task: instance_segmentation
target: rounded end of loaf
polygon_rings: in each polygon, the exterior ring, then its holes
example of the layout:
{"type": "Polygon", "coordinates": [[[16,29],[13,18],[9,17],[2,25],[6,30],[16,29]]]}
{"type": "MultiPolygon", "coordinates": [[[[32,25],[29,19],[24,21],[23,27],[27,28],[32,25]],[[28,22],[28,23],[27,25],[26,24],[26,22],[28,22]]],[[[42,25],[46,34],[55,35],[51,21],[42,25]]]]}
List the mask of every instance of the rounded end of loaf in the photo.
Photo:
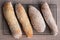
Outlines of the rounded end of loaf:
{"type": "Polygon", "coordinates": [[[22,6],[22,4],[18,3],[17,2],[16,6],[22,6]]]}
{"type": "Polygon", "coordinates": [[[7,2],[4,3],[6,4],[11,4],[11,2],[9,1],[7,2]]]}
{"type": "Polygon", "coordinates": [[[12,3],[10,2],[5,2],[3,6],[3,10],[5,10],[6,8],[9,9],[7,8],[12,7],[12,3]]]}
{"type": "Polygon", "coordinates": [[[54,33],[56,32],[52,33],[55,37],[58,33],[59,32],[54,33]]]}
{"type": "Polygon", "coordinates": [[[46,26],[44,22],[44,21],[40,23],[42,24],[38,27],[37,25],[38,29],[37,27],[37,32],[44,32],[46,28],[46,26]]]}
{"type": "Polygon", "coordinates": [[[59,33],[55,33],[54,36],[55,36],[59,33]]]}
{"type": "Polygon", "coordinates": [[[51,33],[55,36],[58,34],[58,30],[55,31],[51,33]]]}
{"type": "Polygon", "coordinates": [[[43,2],[42,5],[48,5],[48,3],[47,2],[43,2]]]}
{"type": "Polygon", "coordinates": [[[29,6],[29,10],[34,9],[32,8],[36,8],[34,6],[30,5],[29,6]]]}
{"type": "Polygon", "coordinates": [[[29,8],[34,6],[30,5],[29,4],[29,8]]]}
{"type": "Polygon", "coordinates": [[[49,7],[47,2],[43,2],[45,3],[42,3],[41,8],[43,10],[48,8],[49,7]]]}
{"type": "Polygon", "coordinates": [[[30,31],[26,33],[27,38],[32,38],[33,34],[33,31],[31,29],[30,31]]]}
{"type": "Polygon", "coordinates": [[[27,38],[32,38],[33,34],[28,34],[27,38]]]}
{"type": "Polygon", "coordinates": [[[16,10],[17,9],[23,10],[22,9],[24,8],[22,4],[18,3],[15,5],[16,10]]]}
{"type": "Polygon", "coordinates": [[[12,6],[12,3],[10,2],[5,2],[4,5],[4,7],[12,6]]]}
{"type": "Polygon", "coordinates": [[[18,3],[15,5],[16,13],[21,13],[23,10],[25,13],[25,10],[22,4],[18,3]]]}
{"type": "Polygon", "coordinates": [[[18,39],[22,37],[22,34],[16,34],[12,36],[16,39],[18,39]]]}
{"type": "Polygon", "coordinates": [[[44,26],[41,27],[37,29],[34,29],[38,32],[44,32],[46,28],[46,26],[42,27],[44,26]]]}
{"type": "Polygon", "coordinates": [[[37,32],[44,32],[45,31],[45,27],[44,29],[37,30],[37,32]]]}
{"type": "Polygon", "coordinates": [[[33,34],[33,31],[31,31],[26,34],[27,36],[27,38],[32,38],[33,34]]]}

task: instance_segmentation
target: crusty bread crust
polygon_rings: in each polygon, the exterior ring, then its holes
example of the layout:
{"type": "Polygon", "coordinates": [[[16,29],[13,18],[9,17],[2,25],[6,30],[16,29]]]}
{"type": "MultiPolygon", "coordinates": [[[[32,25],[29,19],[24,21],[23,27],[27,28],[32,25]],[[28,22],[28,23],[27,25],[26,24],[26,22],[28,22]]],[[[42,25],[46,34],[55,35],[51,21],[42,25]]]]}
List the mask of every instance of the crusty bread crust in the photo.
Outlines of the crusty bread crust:
{"type": "Polygon", "coordinates": [[[56,23],[54,19],[51,11],[48,4],[46,2],[42,4],[41,10],[46,22],[47,22],[47,23],[52,31],[53,34],[56,35],[58,34],[58,29],[56,23]]]}
{"type": "Polygon", "coordinates": [[[32,27],[30,23],[26,12],[23,6],[19,3],[17,5],[16,3],[15,9],[16,7],[15,11],[16,9],[16,14],[20,23],[21,23],[24,31],[29,38],[31,38],[33,36],[33,32],[32,27]]]}
{"type": "Polygon", "coordinates": [[[12,2],[6,2],[3,7],[3,10],[4,16],[8,24],[13,36],[18,39],[22,36],[22,32],[19,24],[18,23],[18,22],[15,16],[13,7],[11,3],[12,2]]]}
{"type": "Polygon", "coordinates": [[[46,27],[44,20],[39,10],[33,6],[30,5],[29,8],[29,16],[34,29],[38,32],[44,32],[46,27]]]}

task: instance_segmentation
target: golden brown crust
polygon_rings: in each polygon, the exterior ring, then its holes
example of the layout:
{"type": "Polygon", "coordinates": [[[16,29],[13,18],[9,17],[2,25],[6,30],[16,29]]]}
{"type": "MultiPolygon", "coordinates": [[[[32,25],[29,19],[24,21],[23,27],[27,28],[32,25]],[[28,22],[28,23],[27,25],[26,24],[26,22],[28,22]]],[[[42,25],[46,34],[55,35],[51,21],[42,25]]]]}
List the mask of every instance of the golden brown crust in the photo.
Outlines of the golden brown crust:
{"type": "Polygon", "coordinates": [[[24,31],[28,37],[32,37],[33,33],[32,27],[29,21],[28,17],[24,8],[19,2],[17,5],[16,3],[15,9],[16,7],[15,11],[16,9],[16,13],[19,20],[22,25],[24,31]]]}
{"type": "Polygon", "coordinates": [[[3,7],[4,16],[8,24],[13,36],[18,39],[22,36],[22,34],[21,29],[15,16],[13,7],[11,3],[12,2],[6,2],[3,7]]]}

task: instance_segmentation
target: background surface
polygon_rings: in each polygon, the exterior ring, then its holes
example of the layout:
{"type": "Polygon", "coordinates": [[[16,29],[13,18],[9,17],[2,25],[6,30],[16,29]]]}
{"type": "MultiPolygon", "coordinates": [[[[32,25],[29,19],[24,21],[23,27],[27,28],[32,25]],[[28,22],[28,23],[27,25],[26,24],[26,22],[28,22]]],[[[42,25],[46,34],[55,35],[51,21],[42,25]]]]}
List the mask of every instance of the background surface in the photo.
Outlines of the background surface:
{"type": "MultiPolygon", "coordinates": [[[[60,1],[58,0],[0,0],[0,40],[16,40],[10,35],[4,35],[2,34],[6,32],[3,32],[2,28],[3,30],[3,26],[2,23],[3,25],[1,18],[2,20],[2,14],[1,16],[2,12],[1,8],[3,7],[1,7],[4,2],[7,1],[11,1],[12,3],[15,2],[13,3],[19,2],[23,4],[36,4],[42,2],[40,1],[44,2],[45,1],[49,3],[50,4],[56,4],[57,6],[57,15],[55,14],[57,17],[57,21],[56,19],[58,27],[59,31],[60,29],[60,26],[59,28],[60,24],[60,1]]],[[[24,37],[19,39],[22,40],[60,40],[60,30],[58,34],[57,36],[49,35],[35,35],[30,39],[25,37],[25,35],[23,36],[24,37]]]]}

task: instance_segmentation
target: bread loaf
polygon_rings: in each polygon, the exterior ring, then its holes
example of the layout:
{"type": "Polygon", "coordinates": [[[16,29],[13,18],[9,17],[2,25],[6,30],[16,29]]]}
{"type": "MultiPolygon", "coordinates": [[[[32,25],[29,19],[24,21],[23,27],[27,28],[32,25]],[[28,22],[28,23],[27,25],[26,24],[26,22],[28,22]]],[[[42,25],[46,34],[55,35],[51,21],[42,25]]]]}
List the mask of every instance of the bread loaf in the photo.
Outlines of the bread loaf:
{"type": "Polygon", "coordinates": [[[44,32],[46,27],[44,20],[39,10],[33,6],[30,5],[29,8],[29,15],[31,22],[32,25],[34,29],[38,32],[44,32]]]}
{"type": "Polygon", "coordinates": [[[58,31],[57,25],[54,19],[51,11],[48,4],[46,2],[42,4],[41,9],[41,10],[46,22],[54,35],[57,35],[58,31]]]}
{"type": "Polygon", "coordinates": [[[18,39],[22,36],[22,32],[19,24],[18,23],[17,19],[16,19],[13,7],[11,2],[6,2],[5,4],[4,2],[3,10],[4,16],[8,24],[13,36],[14,37],[18,39]]]}
{"type": "Polygon", "coordinates": [[[15,9],[17,17],[19,21],[22,25],[22,27],[24,31],[28,37],[29,38],[31,38],[33,36],[33,32],[32,27],[30,23],[29,19],[25,10],[23,6],[19,3],[15,5],[15,9]]]}

